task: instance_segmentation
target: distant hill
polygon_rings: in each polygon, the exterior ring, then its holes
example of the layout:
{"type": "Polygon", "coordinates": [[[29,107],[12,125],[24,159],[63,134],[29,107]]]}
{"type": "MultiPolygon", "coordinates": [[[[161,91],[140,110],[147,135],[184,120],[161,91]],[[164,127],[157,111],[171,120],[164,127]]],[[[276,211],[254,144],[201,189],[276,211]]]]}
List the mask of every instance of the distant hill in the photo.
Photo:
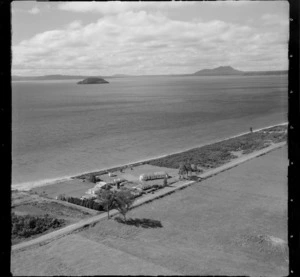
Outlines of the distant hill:
{"type": "MultiPolygon", "coordinates": [[[[186,76],[234,76],[238,75],[242,76],[261,75],[284,75],[288,73],[288,70],[278,71],[243,71],[237,70],[230,66],[222,66],[212,69],[204,69],[196,72],[192,74],[176,74],[146,75],[136,75],[120,74],[116,74],[109,76],[93,76],[96,78],[111,78],[134,77],[144,77],[142,76],[152,77],[159,76],[164,77],[171,76],[175,77],[186,76]]],[[[92,77],[91,76],[75,75],[61,75],[57,74],[55,75],[33,76],[20,76],[12,75],[12,81],[32,81],[37,80],[41,81],[54,80],[80,80],[92,77]]]]}
{"type": "Polygon", "coordinates": [[[230,66],[222,66],[212,69],[204,69],[196,72],[192,75],[207,76],[212,76],[229,75],[242,75],[243,73],[243,71],[240,71],[235,69],[230,66]]]}
{"type": "Polygon", "coordinates": [[[217,76],[236,75],[246,76],[255,75],[283,75],[288,73],[288,71],[243,71],[237,70],[230,66],[222,66],[212,69],[205,69],[198,71],[191,75],[202,76],[217,76]]]}
{"type": "MultiPolygon", "coordinates": [[[[35,81],[40,80],[38,81],[57,80],[78,80],[83,79],[90,78],[90,76],[78,75],[63,75],[55,74],[57,75],[53,75],[33,76],[19,76],[13,75],[12,77],[12,81],[35,81]]],[[[128,77],[132,75],[120,74],[114,74],[116,75],[108,76],[93,76],[96,78],[115,78],[128,77]]]]}
{"type": "Polygon", "coordinates": [[[22,81],[29,80],[27,81],[34,80],[66,80],[79,79],[83,79],[88,77],[89,76],[75,75],[62,75],[56,74],[58,75],[53,75],[35,76],[12,76],[12,81],[22,81]]]}
{"type": "Polygon", "coordinates": [[[89,78],[85,78],[84,80],[77,82],[77,84],[99,84],[110,83],[102,78],[96,77],[87,77],[89,78]]]}

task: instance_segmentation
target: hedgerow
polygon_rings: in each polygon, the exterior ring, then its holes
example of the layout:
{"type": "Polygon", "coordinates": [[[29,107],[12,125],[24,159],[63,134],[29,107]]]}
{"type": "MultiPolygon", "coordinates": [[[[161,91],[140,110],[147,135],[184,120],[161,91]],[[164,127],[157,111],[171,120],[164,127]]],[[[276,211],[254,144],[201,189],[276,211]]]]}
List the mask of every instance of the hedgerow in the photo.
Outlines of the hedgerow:
{"type": "Polygon", "coordinates": [[[25,238],[38,234],[42,233],[50,229],[54,229],[62,226],[65,222],[63,219],[59,219],[51,217],[47,214],[43,216],[35,216],[27,215],[23,216],[17,215],[14,213],[12,213],[11,221],[12,233],[12,239],[17,238],[25,238]]]}
{"type": "Polygon", "coordinates": [[[104,210],[102,205],[99,203],[91,199],[81,199],[79,198],[62,195],[59,195],[58,198],[58,200],[64,201],[77,205],[85,207],[99,211],[103,211],[104,210]]]}

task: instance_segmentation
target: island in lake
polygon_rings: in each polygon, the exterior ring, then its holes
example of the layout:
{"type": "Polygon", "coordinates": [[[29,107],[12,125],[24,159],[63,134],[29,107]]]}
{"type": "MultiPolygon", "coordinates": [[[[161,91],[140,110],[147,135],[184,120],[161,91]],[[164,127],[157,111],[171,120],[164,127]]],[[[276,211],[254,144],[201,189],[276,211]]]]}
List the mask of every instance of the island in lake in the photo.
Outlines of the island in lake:
{"type": "Polygon", "coordinates": [[[81,81],[77,82],[77,84],[99,84],[110,83],[102,78],[98,77],[90,77],[88,78],[87,78],[81,81]]]}

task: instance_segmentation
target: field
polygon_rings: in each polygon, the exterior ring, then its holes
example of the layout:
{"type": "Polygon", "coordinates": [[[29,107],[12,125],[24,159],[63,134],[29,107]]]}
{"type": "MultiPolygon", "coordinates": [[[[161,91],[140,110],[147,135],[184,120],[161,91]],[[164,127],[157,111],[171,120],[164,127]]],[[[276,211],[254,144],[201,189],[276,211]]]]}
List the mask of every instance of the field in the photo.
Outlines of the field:
{"type": "Polygon", "coordinates": [[[60,239],[48,245],[15,253],[12,254],[12,274],[51,275],[55,274],[62,275],[136,274],[187,275],[224,275],[279,276],[288,275],[287,220],[287,148],[283,147],[265,155],[254,159],[166,197],[130,211],[128,215],[129,220],[127,224],[119,222],[117,215],[114,219],[102,221],[75,234],[60,239]],[[32,266],[38,259],[38,267],[32,266]]]}
{"type": "MultiPolygon", "coordinates": [[[[78,206],[63,202],[48,199],[29,192],[22,192],[14,191],[12,194],[12,207],[11,211],[19,216],[25,216],[27,215],[39,217],[43,217],[47,214],[52,217],[57,219],[61,219],[65,222],[61,227],[78,221],[96,214],[96,211],[95,211],[78,206]]],[[[34,235],[27,238],[23,237],[14,237],[12,240],[12,244],[16,244],[29,239],[32,239],[46,233],[53,231],[54,230],[50,229],[45,232],[34,235]]]]}
{"type": "Polygon", "coordinates": [[[129,216],[133,220],[127,225],[121,224],[115,221],[106,221],[81,233],[86,238],[137,257],[141,257],[145,260],[183,274],[204,275],[216,274],[233,275],[249,275],[256,274],[273,276],[287,273],[287,250],[286,181],[286,171],[287,159],[282,161],[286,155],[286,149],[280,149],[262,157],[250,161],[245,164],[185,189],[172,195],[130,212],[129,216]]]}
{"type": "Polygon", "coordinates": [[[88,189],[92,188],[95,184],[90,182],[86,180],[81,180],[76,179],[72,180],[69,180],[58,182],[57,183],[44,186],[38,187],[31,189],[31,193],[32,192],[45,197],[54,198],[60,194],[65,194],[69,196],[76,197],[81,197],[88,189]]]}

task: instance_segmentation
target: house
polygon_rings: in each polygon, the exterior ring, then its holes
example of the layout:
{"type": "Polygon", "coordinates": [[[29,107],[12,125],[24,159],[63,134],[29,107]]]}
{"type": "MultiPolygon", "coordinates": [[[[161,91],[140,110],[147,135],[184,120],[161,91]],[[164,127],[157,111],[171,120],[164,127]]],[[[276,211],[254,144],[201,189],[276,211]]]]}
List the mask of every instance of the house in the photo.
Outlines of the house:
{"type": "Polygon", "coordinates": [[[107,182],[101,181],[99,183],[98,181],[94,187],[95,188],[101,188],[107,184],[107,182]]]}

